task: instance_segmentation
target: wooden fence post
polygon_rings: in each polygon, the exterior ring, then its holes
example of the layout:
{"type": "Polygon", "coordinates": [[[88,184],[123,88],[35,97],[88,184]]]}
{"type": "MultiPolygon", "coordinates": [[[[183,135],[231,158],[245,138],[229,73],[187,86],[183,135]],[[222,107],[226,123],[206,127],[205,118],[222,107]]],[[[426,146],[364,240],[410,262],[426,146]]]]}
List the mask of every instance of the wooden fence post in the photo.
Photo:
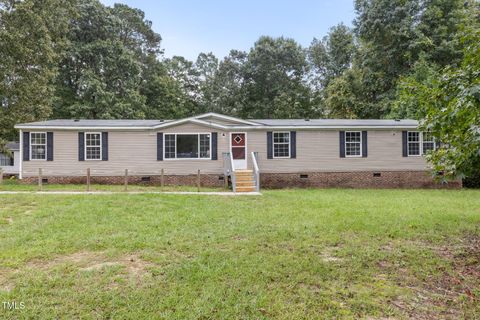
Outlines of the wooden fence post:
{"type": "Polygon", "coordinates": [[[198,169],[197,178],[197,192],[200,192],[200,188],[201,184],[200,179],[200,169],[198,169]]]}
{"type": "Polygon", "coordinates": [[[86,180],[87,184],[87,192],[90,192],[90,168],[87,168],[87,182],[86,180]]]}
{"type": "Polygon", "coordinates": [[[124,186],[124,190],[126,193],[128,186],[128,169],[125,169],[125,175],[124,186]]]}
{"type": "Polygon", "coordinates": [[[0,167],[0,185],[3,184],[3,171],[0,167]]]}
{"type": "Polygon", "coordinates": [[[163,192],[164,184],[164,170],[162,167],[161,172],[161,188],[163,192]]]}
{"type": "Polygon", "coordinates": [[[43,187],[42,185],[43,179],[42,174],[42,170],[43,169],[39,168],[38,177],[38,187],[39,191],[42,191],[43,187]]]}

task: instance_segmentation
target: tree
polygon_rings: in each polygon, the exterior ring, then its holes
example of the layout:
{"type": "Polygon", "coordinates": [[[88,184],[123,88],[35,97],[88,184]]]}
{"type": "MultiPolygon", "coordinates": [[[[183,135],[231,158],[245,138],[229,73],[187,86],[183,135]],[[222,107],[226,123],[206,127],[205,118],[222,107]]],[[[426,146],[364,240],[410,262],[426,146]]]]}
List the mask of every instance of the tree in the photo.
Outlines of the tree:
{"type": "Polygon", "coordinates": [[[214,100],[211,101],[210,110],[218,113],[227,114],[234,116],[240,116],[240,112],[245,108],[247,98],[246,87],[245,66],[249,55],[245,51],[231,50],[228,56],[223,59],[219,64],[215,76],[211,85],[211,89],[214,93],[214,100]]]}
{"type": "Polygon", "coordinates": [[[321,40],[314,38],[308,50],[308,57],[314,73],[315,82],[318,84],[319,89],[327,87],[331,80],[339,76],[350,67],[355,50],[354,36],[351,30],[343,24],[340,24],[331,28],[329,33],[321,40]]]}
{"type": "Polygon", "coordinates": [[[305,51],[293,39],[279,38],[274,38],[262,36],[255,44],[248,54],[243,74],[245,78],[244,83],[246,97],[245,102],[238,114],[244,117],[269,118],[282,117],[288,118],[303,117],[310,117],[315,114],[315,110],[310,101],[309,91],[305,80],[308,70],[305,51]],[[284,103],[285,99],[289,102],[284,103]]]}
{"type": "Polygon", "coordinates": [[[422,109],[426,116],[423,125],[423,129],[431,131],[441,144],[440,148],[428,156],[428,160],[432,162],[435,171],[441,171],[448,177],[480,175],[480,31],[477,14],[462,36],[458,40],[464,48],[462,61],[458,67],[447,66],[436,75],[428,78],[429,82],[419,81],[412,77],[404,81],[411,86],[417,86],[415,91],[405,90],[400,97],[408,103],[413,99],[418,103],[418,107],[422,109]]]}
{"type": "Polygon", "coordinates": [[[17,139],[19,135],[13,127],[17,123],[46,119],[51,115],[54,92],[52,84],[57,73],[57,68],[65,42],[64,35],[66,31],[68,18],[70,14],[70,2],[55,0],[36,1],[31,0],[23,1],[0,1],[0,108],[0,138],[4,144],[6,140],[17,139]]]}
{"type": "Polygon", "coordinates": [[[219,62],[217,58],[211,53],[200,53],[195,63],[194,67],[197,73],[199,85],[198,110],[202,113],[213,111],[218,102],[217,99],[218,99],[217,95],[218,91],[215,85],[215,79],[219,66],[219,62]]]}
{"type": "Polygon", "coordinates": [[[363,82],[361,91],[365,98],[364,102],[379,110],[379,114],[384,117],[388,115],[393,102],[396,98],[396,87],[398,79],[409,74],[415,64],[421,57],[431,65],[443,66],[457,63],[461,57],[460,47],[455,39],[461,25],[465,23],[466,13],[463,0],[356,0],[355,5],[357,16],[354,22],[355,30],[359,43],[359,49],[353,63],[361,70],[363,82]]]}
{"type": "Polygon", "coordinates": [[[144,80],[143,74],[156,63],[156,55],[160,53],[160,36],[151,30],[151,22],[145,20],[142,11],[117,4],[112,8],[106,7],[96,0],[79,0],[76,10],[76,17],[70,21],[70,30],[68,37],[70,43],[61,62],[60,74],[57,78],[56,99],[54,109],[56,117],[76,118],[102,118],[106,119],[121,118],[144,118],[146,113],[146,99],[139,91],[144,80]]]}
{"type": "Polygon", "coordinates": [[[396,98],[392,105],[392,108],[388,117],[398,119],[423,119],[427,111],[420,107],[422,98],[419,92],[426,91],[431,88],[431,86],[435,79],[439,77],[439,67],[426,61],[423,57],[415,63],[409,75],[400,77],[396,89],[396,98]]]}

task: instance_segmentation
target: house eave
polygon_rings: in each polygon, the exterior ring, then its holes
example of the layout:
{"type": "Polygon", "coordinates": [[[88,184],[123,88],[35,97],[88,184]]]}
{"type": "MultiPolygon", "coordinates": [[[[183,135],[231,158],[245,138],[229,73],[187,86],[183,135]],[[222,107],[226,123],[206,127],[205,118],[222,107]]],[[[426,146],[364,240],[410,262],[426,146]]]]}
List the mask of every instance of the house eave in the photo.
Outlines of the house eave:
{"type": "Polygon", "coordinates": [[[418,129],[418,126],[414,125],[392,126],[269,126],[265,125],[247,126],[228,126],[216,124],[201,120],[191,119],[189,121],[185,121],[174,123],[167,123],[161,126],[141,127],[110,127],[88,126],[25,126],[19,125],[14,128],[21,130],[68,130],[72,131],[93,130],[124,131],[142,131],[157,130],[165,128],[173,127],[187,123],[191,123],[199,125],[226,131],[239,130],[343,130],[347,130],[354,129],[359,130],[363,129],[376,130],[390,130],[413,129],[418,129]]]}

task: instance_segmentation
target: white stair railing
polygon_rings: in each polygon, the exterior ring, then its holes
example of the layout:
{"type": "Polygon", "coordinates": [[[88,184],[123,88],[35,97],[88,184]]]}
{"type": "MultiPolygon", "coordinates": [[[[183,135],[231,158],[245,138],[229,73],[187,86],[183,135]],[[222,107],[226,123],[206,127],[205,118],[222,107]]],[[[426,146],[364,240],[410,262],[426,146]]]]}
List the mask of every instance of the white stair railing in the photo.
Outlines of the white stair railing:
{"type": "Polygon", "coordinates": [[[260,172],[257,161],[258,153],[259,152],[252,152],[251,154],[253,166],[253,174],[255,185],[255,189],[258,193],[260,189],[260,172]]]}
{"type": "Polygon", "coordinates": [[[233,192],[236,192],[236,179],[235,168],[234,164],[233,159],[230,153],[226,152],[227,153],[223,153],[224,169],[224,178],[227,179],[229,175],[231,178],[232,188],[233,192]]]}

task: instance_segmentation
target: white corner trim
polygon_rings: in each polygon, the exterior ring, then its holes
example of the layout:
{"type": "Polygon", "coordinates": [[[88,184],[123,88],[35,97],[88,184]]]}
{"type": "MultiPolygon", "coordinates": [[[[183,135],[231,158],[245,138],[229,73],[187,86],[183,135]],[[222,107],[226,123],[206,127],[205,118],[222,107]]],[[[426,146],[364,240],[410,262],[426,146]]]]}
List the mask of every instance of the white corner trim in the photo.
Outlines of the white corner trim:
{"type": "Polygon", "coordinates": [[[22,175],[23,168],[23,131],[21,130],[18,132],[20,133],[19,144],[20,144],[19,147],[19,178],[21,181],[23,174],[22,175]]]}

